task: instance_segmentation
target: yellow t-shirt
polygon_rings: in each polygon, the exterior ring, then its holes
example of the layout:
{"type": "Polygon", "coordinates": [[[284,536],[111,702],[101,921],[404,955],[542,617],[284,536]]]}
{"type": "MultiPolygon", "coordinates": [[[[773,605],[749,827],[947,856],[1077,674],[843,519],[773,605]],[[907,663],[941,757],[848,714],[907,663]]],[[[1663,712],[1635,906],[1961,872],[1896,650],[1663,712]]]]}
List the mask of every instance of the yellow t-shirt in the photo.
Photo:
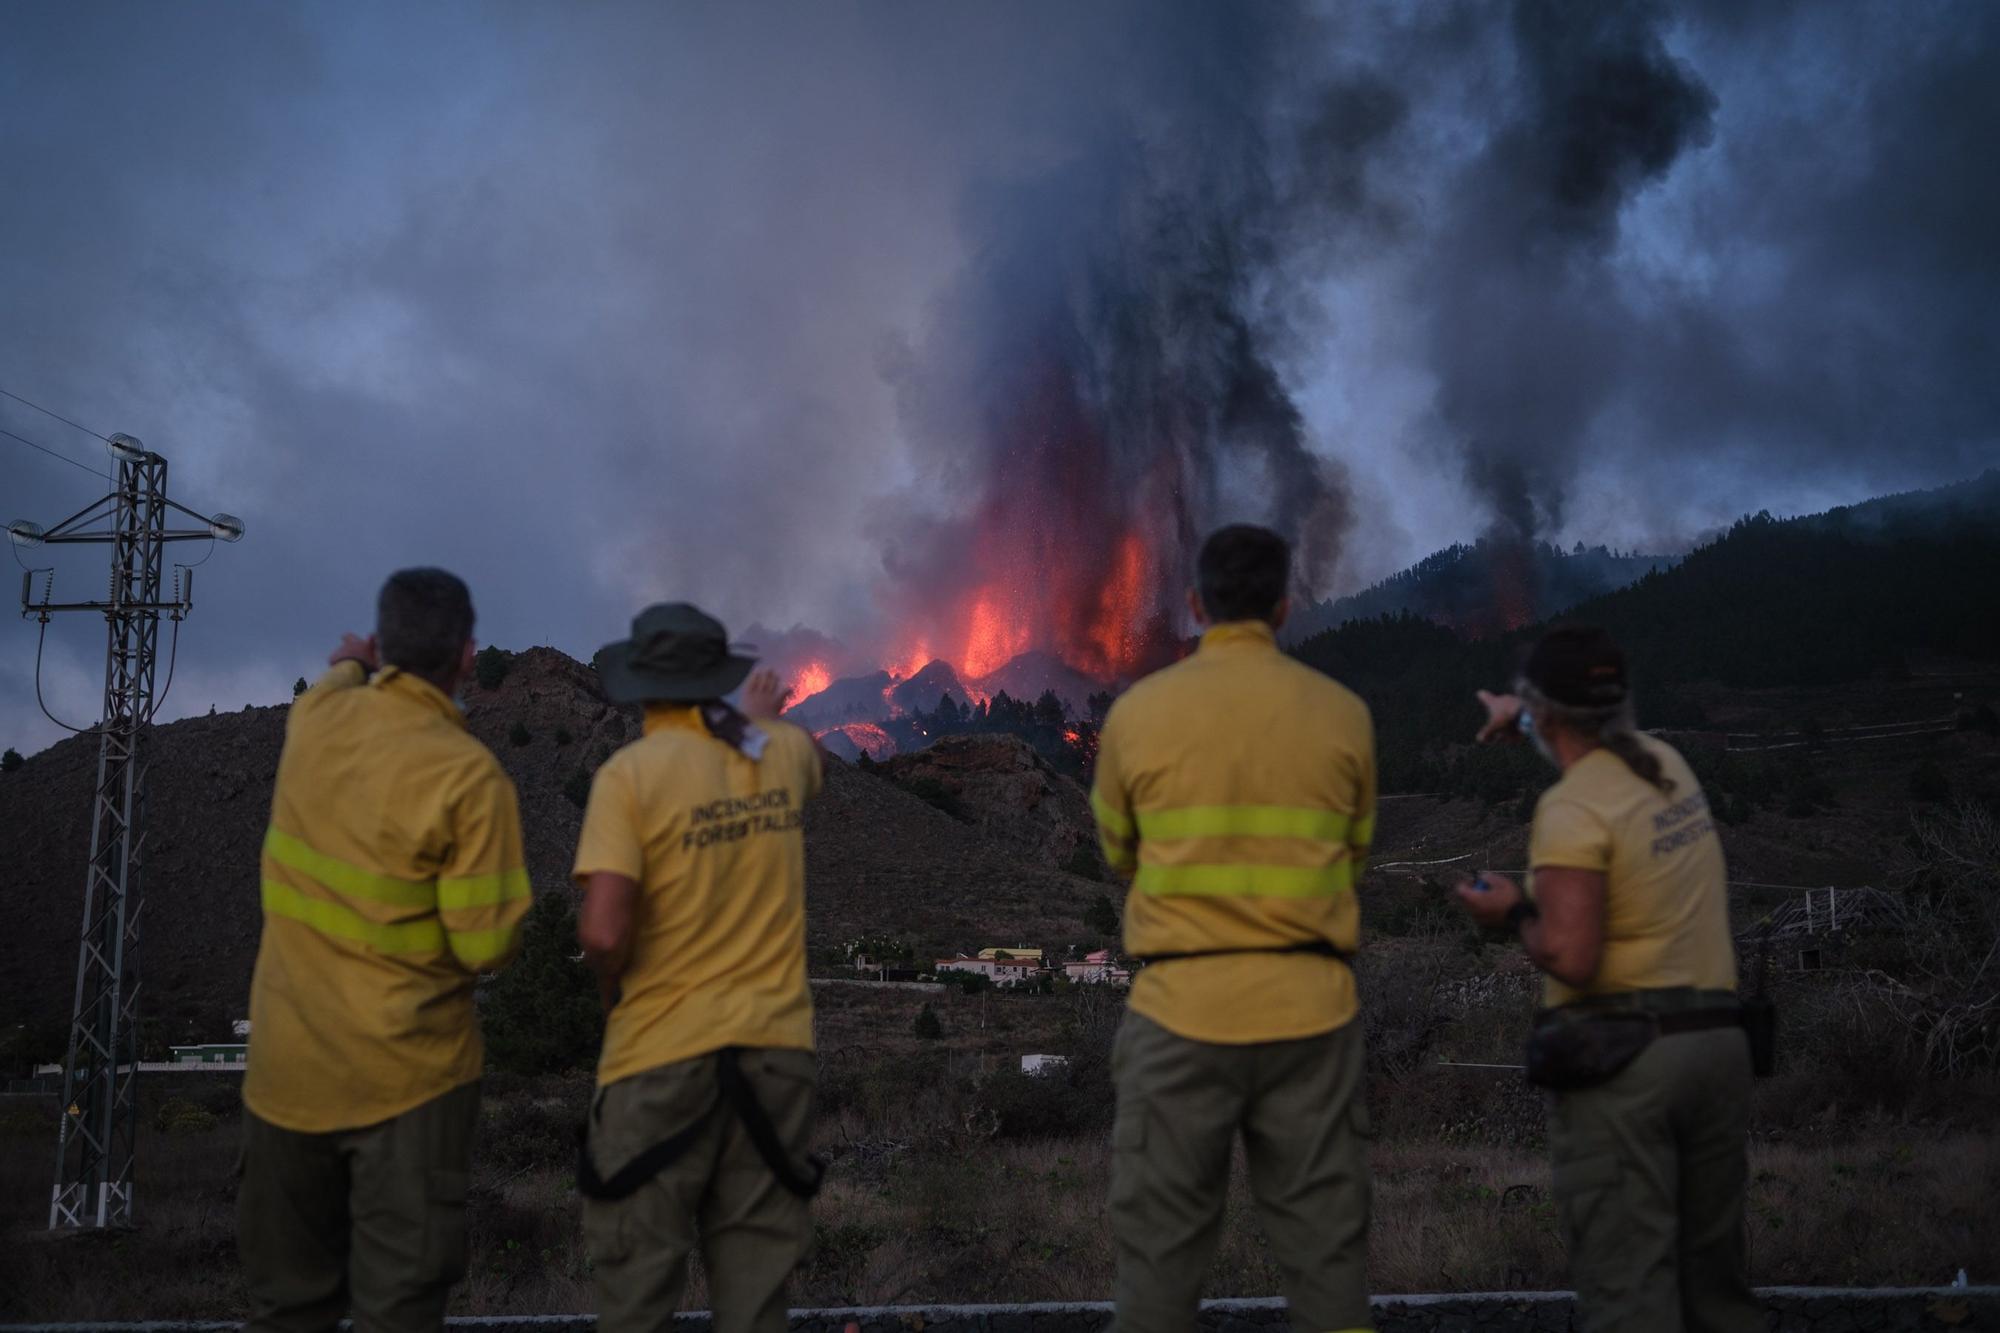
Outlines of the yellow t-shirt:
{"type": "Polygon", "coordinates": [[[1598,748],[1577,761],[1539,799],[1531,835],[1530,864],[1533,869],[1561,867],[1601,872],[1607,876],[1604,951],[1597,977],[1581,990],[1548,977],[1545,988],[1546,1004],[1556,1007],[1581,996],[1666,987],[1735,990],[1738,978],[1729,923],[1725,863],[1719,837],[1699,783],[1678,751],[1647,735],[1640,742],[1658,758],[1673,790],[1665,794],[1634,774],[1616,755],[1598,748]]]}
{"type": "MultiPolygon", "coordinates": [[[[1238,621],[1210,629],[1195,655],[1136,684],[1113,706],[1101,733],[1092,799],[1106,856],[1114,868],[1134,875],[1125,913],[1124,946],[1134,957],[1222,949],[1269,950],[1322,940],[1349,954],[1359,946],[1359,913],[1353,890],[1372,839],[1376,792],[1372,722],[1366,706],[1348,689],[1280,652],[1268,624],[1238,621]]],[[[1234,1044],[1294,1039],[1334,1031],[1357,1013],[1353,974],[1343,962],[1321,955],[1264,951],[1162,961],[1144,967],[1135,979],[1129,1007],[1184,1038],[1234,1044]]]]}
{"type": "Polygon", "coordinates": [[[696,708],[649,708],[643,738],[621,749],[599,768],[593,783],[573,872],[580,883],[595,871],[624,875],[640,884],[636,937],[618,1003],[609,1014],[597,1078],[599,1086],[730,1045],[812,1049],[812,1007],[806,972],[803,807],[822,784],[821,760],[809,734],[783,721],[758,721],[769,742],[756,762],[708,733],[696,708]]]}
{"type": "Polygon", "coordinates": [[[456,706],[430,683],[389,667],[368,681],[358,663],[338,664],[291,706],[261,861],[263,928],[250,997],[251,1038],[242,1096],[260,1119],[293,1131],[316,1133],[376,1125],[479,1077],[483,1052],[472,1000],[476,973],[496,969],[515,952],[530,899],[515,792],[494,755],[466,732],[456,706]]]}

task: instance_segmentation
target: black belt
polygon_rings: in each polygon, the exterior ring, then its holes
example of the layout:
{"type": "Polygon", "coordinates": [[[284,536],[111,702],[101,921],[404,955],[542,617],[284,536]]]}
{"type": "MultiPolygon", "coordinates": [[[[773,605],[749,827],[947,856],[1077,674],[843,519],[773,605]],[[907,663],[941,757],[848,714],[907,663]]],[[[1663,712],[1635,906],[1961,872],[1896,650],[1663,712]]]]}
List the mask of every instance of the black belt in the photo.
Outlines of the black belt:
{"type": "Polygon", "coordinates": [[[1658,1032],[1663,1036],[1698,1031],[1743,1026],[1743,1009],[1739,1006],[1735,1007],[1660,1013],[1654,1015],[1658,1032]]]}
{"type": "Polygon", "coordinates": [[[778,1138],[777,1130],[741,1072],[740,1057],[744,1048],[732,1046],[718,1050],[718,1101],[682,1130],[640,1152],[607,1179],[599,1176],[589,1149],[587,1124],[578,1130],[578,1187],[586,1198],[610,1202],[628,1197],[689,1150],[718,1108],[726,1105],[735,1112],[755,1148],[783,1187],[801,1199],[812,1199],[823,1182],[826,1166],[820,1158],[808,1154],[803,1172],[793,1161],[778,1138]]]}
{"type": "Polygon", "coordinates": [[[1323,939],[1280,946],[1251,946],[1136,955],[1139,961],[1150,965],[1159,962],[1202,957],[1243,954],[1308,954],[1327,957],[1350,963],[1352,955],[1323,939]]]}

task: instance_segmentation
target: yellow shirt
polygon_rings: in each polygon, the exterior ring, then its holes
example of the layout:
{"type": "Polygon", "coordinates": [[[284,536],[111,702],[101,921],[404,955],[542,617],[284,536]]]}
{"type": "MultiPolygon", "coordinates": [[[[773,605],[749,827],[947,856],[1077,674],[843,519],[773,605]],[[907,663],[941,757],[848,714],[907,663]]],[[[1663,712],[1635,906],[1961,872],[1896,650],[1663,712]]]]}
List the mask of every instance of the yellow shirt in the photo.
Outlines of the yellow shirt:
{"type": "MultiPolygon", "coordinates": [[[[1359,917],[1353,888],[1372,839],[1376,791],[1372,722],[1365,704],[1346,688],[1278,651],[1270,625],[1236,621],[1209,630],[1195,655],[1136,684],[1114,704],[1102,730],[1092,797],[1105,854],[1114,868],[1134,875],[1125,913],[1124,946],[1133,956],[1218,949],[1269,949],[1323,940],[1350,954],[1358,945],[1359,917]]],[[[1157,962],[1138,972],[1130,1007],[1180,1036],[1219,1044],[1298,1039],[1335,1030],[1357,1013],[1353,975],[1338,959],[1308,954],[1250,952],[1157,962]]]]}
{"type": "Polygon", "coordinates": [[[1698,781],[1678,751],[1647,735],[1640,742],[1661,761],[1662,773],[1675,784],[1667,794],[1638,777],[1616,755],[1599,748],[1578,759],[1539,800],[1531,834],[1530,865],[1535,869],[1562,867],[1601,872],[1607,876],[1604,951],[1597,977],[1580,990],[1548,977],[1545,987],[1546,1004],[1557,1007],[1582,995],[1671,987],[1735,990],[1738,978],[1728,915],[1725,862],[1717,831],[1698,781]]]}
{"type": "Polygon", "coordinates": [[[429,682],[389,667],[368,681],[357,662],[337,665],[291,706],[261,861],[263,928],[250,999],[251,1037],[242,1098],[260,1119],[299,1132],[325,1132],[377,1124],[480,1077],[482,1050],[473,1004],[474,974],[499,967],[516,950],[530,899],[514,788],[492,753],[467,733],[457,707],[429,682]]]}
{"type": "Polygon", "coordinates": [[[619,1001],[608,1016],[598,1075],[600,1085],[727,1046],[812,1049],[812,1007],[806,972],[803,804],[820,789],[820,758],[809,734],[787,722],[761,719],[757,724],[769,740],[756,762],[709,734],[695,708],[657,707],[648,710],[643,738],[622,748],[600,767],[593,782],[575,863],[579,883],[596,871],[627,876],[641,886],[635,938],[619,1001]]]}

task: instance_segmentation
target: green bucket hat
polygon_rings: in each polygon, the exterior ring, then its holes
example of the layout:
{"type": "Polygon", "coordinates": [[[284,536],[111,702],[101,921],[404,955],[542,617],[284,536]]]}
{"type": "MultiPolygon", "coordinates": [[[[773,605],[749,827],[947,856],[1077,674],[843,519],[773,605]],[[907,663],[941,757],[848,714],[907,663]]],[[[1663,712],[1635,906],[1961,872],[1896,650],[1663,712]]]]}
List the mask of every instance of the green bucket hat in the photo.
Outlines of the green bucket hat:
{"type": "Polygon", "coordinates": [[[695,702],[724,697],[743,682],[755,665],[755,658],[733,654],[723,624],[689,603],[651,605],[633,619],[631,638],[604,645],[595,655],[594,664],[607,696],[616,703],[695,702]]]}

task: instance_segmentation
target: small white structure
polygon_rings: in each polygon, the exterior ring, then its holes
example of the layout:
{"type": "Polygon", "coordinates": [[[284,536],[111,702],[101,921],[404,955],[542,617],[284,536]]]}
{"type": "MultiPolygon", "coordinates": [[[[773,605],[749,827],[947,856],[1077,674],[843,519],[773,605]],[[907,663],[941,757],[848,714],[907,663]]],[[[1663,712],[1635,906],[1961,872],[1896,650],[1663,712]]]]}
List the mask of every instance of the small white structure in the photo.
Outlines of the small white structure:
{"type": "Polygon", "coordinates": [[[1021,1072],[1026,1075],[1033,1076],[1053,1075],[1067,1068],[1069,1064],[1068,1057],[1050,1054],[1029,1054],[1021,1056],[1021,1072]]]}
{"type": "Polygon", "coordinates": [[[1129,970],[1119,966],[1112,958],[1109,950],[1099,950],[1088,954],[1083,960],[1066,962],[1063,966],[1066,978],[1074,984],[1093,984],[1130,985],[1131,976],[1129,970]]]}
{"type": "Polygon", "coordinates": [[[231,1022],[232,1035],[241,1039],[247,1039],[251,1033],[251,1021],[247,1019],[238,1019],[231,1022]]]}
{"type": "Polygon", "coordinates": [[[1029,959],[999,958],[970,958],[961,956],[956,958],[935,960],[932,970],[939,975],[956,972],[985,976],[996,985],[1013,985],[1031,982],[1041,970],[1040,963],[1029,959]]]}

